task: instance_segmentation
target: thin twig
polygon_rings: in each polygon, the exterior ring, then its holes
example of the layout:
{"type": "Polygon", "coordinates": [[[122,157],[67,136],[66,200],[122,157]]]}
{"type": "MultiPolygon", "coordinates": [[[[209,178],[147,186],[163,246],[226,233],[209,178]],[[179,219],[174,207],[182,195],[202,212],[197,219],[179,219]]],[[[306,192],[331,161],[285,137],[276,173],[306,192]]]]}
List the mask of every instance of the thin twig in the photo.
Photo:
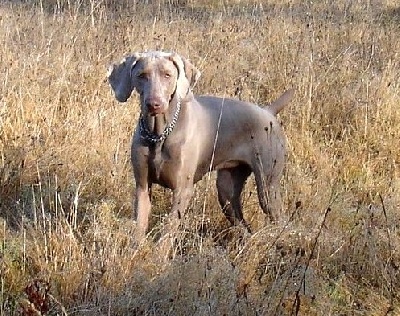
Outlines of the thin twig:
{"type": "Polygon", "coordinates": [[[296,291],[295,295],[295,299],[293,303],[291,311],[291,315],[298,315],[300,310],[300,291],[305,288],[305,283],[306,273],[309,267],[312,258],[319,238],[326,221],[328,213],[332,210],[329,206],[325,211],[323,219],[320,225],[318,232],[316,236],[308,259],[305,268],[298,288],[296,291]],[[294,308],[295,310],[293,314],[293,312],[294,308]]]}
{"type": "MultiPolygon", "coordinates": [[[[205,193],[204,194],[204,198],[202,210],[202,214],[201,225],[204,225],[205,219],[205,211],[207,199],[207,195],[209,187],[209,183],[211,179],[211,172],[212,170],[215,157],[215,152],[217,144],[222,116],[223,109],[224,105],[225,98],[224,96],[221,106],[220,114],[219,115],[216,133],[214,141],[212,154],[207,177],[205,193]]],[[[202,251],[203,237],[201,237],[200,244],[200,254],[202,251]]]]}
{"type": "Polygon", "coordinates": [[[386,230],[387,237],[388,241],[389,255],[389,267],[390,287],[390,303],[385,315],[388,315],[394,309],[393,305],[394,299],[394,291],[393,276],[391,272],[391,267],[394,265],[392,253],[392,245],[390,236],[390,232],[388,222],[387,214],[383,198],[381,194],[379,194],[380,202],[381,200],[382,210],[385,218],[386,230]]]}

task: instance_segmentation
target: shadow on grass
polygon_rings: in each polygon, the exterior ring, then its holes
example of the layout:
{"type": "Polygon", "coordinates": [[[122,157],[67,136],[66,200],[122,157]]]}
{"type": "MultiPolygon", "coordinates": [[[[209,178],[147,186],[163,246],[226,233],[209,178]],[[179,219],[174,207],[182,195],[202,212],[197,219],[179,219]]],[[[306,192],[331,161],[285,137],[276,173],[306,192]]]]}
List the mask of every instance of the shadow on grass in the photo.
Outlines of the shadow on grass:
{"type": "Polygon", "coordinates": [[[16,227],[16,225],[20,219],[20,215],[17,211],[23,185],[22,178],[25,162],[25,154],[23,149],[10,146],[11,147],[6,148],[2,154],[3,159],[0,171],[0,216],[4,218],[12,227],[16,227]]]}

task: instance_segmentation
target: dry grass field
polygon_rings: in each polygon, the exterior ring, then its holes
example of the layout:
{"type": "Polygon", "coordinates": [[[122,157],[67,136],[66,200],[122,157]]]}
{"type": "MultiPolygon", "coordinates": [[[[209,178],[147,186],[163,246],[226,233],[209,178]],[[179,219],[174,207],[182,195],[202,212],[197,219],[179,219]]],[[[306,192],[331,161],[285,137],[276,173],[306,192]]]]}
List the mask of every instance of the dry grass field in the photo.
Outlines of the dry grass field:
{"type": "Polygon", "coordinates": [[[400,8],[397,0],[306,0],[202,0],[95,1],[53,0],[0,1],[0,315],[400,315],[400,8]],[[288,141],[288,160],[282,183],[284,207],[279,224],[267,223],[258,204],[253,180],[248,181],[243,197],[245,217],[253,229],[253,235],[247,235],[239,228],[231,228],[219,209],[213,175],[205,178],[198,184],[170,257],[162,256],[158,242],[170,203],[170,193],[160,188],[155,191],[151,229],[147,241],[138,247],[133,240],[135,225],[131,217],[131,199],[134,188],[130,159],[130,139],[138,117],[138,98],[134,95],[127,104],[117,104],[105,79],[108,65],[121,59],[124,54],[145,49],[174,50],[189,58],[203,72],[195,93],[235,97],[261,104],[268,103],[289,87],[296,88],[295,99],[280,115],[288,141]]]}

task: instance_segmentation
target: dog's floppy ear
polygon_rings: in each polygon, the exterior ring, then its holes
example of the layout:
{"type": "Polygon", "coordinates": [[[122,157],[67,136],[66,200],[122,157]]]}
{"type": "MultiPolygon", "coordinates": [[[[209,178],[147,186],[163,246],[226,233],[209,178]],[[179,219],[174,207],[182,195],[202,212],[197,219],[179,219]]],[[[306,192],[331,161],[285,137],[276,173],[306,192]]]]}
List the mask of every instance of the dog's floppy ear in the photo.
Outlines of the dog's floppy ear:
{"type": "Polygon", "coordinates": [[[115,94],[115,98],[120,102],[126,102],[130,96],[134,88],[132,84],[131,77],[131,70],[135,65],[140,55],[134,54],[134,55],[124,58],[119,64],[115,64],[110,66],[107,74],[108,80],[115,94]]]}
{"type": "Polygon", "coordinates": [[[201,74],[199,70],[192,64],[186,59],[182,57],[175,53],[172,53],[170,58],[178,69],[177,90],[178,93],[181,98],[185,97],[189,89],[194,87],[198,80],[201,74]]]}
{"type": "Polygon", "coordinates": [[[187,79],[189,80],[190,86],[192,88],[195,86],[201,75],[201,73],[191,62],[186,59],[182,57],[181,56],[182,62],[183,60],[185,74],[187,79]]]}

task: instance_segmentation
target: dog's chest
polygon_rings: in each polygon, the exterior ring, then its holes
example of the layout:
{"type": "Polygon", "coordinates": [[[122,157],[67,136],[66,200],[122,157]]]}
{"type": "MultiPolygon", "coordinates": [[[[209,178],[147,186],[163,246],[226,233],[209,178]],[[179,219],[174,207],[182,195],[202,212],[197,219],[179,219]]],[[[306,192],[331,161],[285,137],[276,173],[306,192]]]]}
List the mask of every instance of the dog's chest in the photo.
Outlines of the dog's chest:
{"type": "Polygon", "coordinates": [[[181,165],[180,152],[176,150],[171,150],[163,148],[161,147],[155,147],[150,149],[149,154],[148,164],[149,172],[149,176],[153,182],[170,189],[174,189],[177,187],[177,183],[179,171],[181,165]]]}

